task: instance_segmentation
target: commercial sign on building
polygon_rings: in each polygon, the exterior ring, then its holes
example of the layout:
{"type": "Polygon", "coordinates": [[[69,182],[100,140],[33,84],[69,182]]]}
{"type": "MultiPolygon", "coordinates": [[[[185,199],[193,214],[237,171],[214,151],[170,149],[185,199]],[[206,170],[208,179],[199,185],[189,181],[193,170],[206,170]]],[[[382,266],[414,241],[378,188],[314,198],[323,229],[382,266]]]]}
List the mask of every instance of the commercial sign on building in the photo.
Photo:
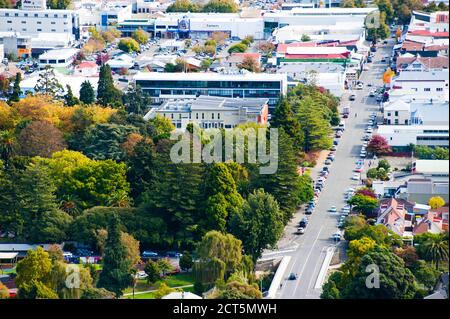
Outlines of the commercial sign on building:
{"type": "Polygon", "coordinates": [[[22,0],[22,7],[20,7],[24,10],[45,10],[46,8],[46,0],[22,0]]]}

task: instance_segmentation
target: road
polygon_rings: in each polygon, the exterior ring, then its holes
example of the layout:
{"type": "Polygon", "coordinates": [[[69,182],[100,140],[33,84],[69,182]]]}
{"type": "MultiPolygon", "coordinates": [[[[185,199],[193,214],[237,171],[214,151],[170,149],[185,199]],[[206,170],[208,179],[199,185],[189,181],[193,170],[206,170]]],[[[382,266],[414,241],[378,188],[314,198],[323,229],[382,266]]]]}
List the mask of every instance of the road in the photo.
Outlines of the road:
{"type": "MultiPolygon", "coordinates": [[[[336,232],[339,213],[331,213],[327,210],[334,204],[339,210],[346,204],[344,200],[344,192],[350,187],[356,188],[360,182],[351,180],[355,163],[359,156],[364,133],[370,113],[379,110],[374,98],[368,98],[368,93],[372,89],[365,84],[372,83],[376,86],[382,86],[381,77],[388,64],[379,62],[382,56],[390,56],[393,44],[391,39],[389,45],[378,49],[369,70],[362,73],[360,79],[364,84],[364,89],[352,91],[357,95],[356,100],[351,103],[348,99],[349,93],[343,96],[341,106],[351,104],[351,113],[346,122],[346,128],[337,148],[335,160],[330,167],[330,173],[326,181],[313,214],[308,216],[309,223],[304,234],[295,236],[289,244],[283,243],[283,248],[279,250],[266,253],[263,257],[288,255],[292,256],[291,262],[287,268],[282,285],[277,294],[276,298],[289,299],[316,299],[320,297],[322,281],[317,282],[319,273],[326,255],[327,249],[335,247],[335,243],[331,239],[332,234],[336,232]],[[290,273],[295,273],[299,276],[297,280],[286,280],[290,273]]],[[[286,227],[287,231],[292,232],[292,224],[290,227],[286,227]]],[[[296,221],[302,213],[298,211],[296,221]]],[[[292,237],[291,233],[284,237],[292,237]]],[[[324,165],[318,165],[319,170],[324,165]]]]}

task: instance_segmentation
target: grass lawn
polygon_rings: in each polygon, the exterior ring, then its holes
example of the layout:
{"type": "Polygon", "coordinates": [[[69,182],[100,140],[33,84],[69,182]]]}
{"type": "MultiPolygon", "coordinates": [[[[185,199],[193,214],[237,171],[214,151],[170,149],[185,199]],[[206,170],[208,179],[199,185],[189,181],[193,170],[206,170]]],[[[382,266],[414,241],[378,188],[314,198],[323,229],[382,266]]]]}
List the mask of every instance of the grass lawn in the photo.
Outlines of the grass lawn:
{"type": "MultiPolygon", "coordinates": [[[[135,295],[134,299],[155,299],[155,296],[154,292],[149,292],[147,293],[139,294],[135,295]]],[[[194,292],[194,289],[192,285],[191,287],[186,287],[182,289],[186,292],[194,292]]],[[[133,298],[132,294],[131,296],[127,296],[124,298],[129,299],[133,299],[133,298]]]]}
{"type": "MultiPolygon", "coordinates": [[[[146,279],[139,279],[136,284],[135,292],[151,290],[154,290],[158,289],[158,284],[164,282],[170,287],[176,287],[188,285],[194,285],[194,279],[191,273],[179,273],[167,277],[160,281],[154,284],[148,284],[146,279]]],[[[124,290],[124,293],[130,293],[133,291],[132,287],[128,287],[128,288],[124,290]]]]}

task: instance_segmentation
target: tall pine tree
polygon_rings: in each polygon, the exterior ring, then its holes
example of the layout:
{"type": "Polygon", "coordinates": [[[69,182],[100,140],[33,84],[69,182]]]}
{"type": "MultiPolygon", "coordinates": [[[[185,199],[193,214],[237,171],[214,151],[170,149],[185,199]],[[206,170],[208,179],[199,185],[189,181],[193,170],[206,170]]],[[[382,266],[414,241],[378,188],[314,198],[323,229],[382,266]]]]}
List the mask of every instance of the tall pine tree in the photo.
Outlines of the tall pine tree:
{"type": "Polygon", "coordinates": [[[277,106],[274,111],[273,117],[271,122],[271,126],[277,128],[282,128],[292,139],[296,150],[300,150],[303,145],[303,133],[301,129],[300,124],[293,111],[290,104],[287,99],[283,98],[279,102],[277,106]]]}
{"type": "Polygon", "coordinates": [[[13,90],[9,98],[9,102],[17,102],[20,100],[20,96],[22,93],[20,86],[21,78],[22,80],[21,73],[19,72],[17,72],[14,83],[13,90]]]}
{"type": "Polygon", "coordinates": [[[73,95],[73,93],[71,87],[68,85],[66,85],[67,92],[64,96],[65,104],[68,106],[73,106],[79,104],[79,99],[73,95]]]}
{"type": "Polygon", "coordinates": [[[80,98],[79,98],[82,103],[87,104],[91,104],[95,102],[95,93],[93,88],[91,84],[88,80],[85,80],[81,85],[80,91],[79,94],[80,98]]]}
{"type": "Polygon", "coordinates": [[[104,63],[100,68],[99,78],[97,92],[97,99],[98,103],[104,106],[121,106],[122,104],[121,92],[115,88],[111,70],[110,66],[104,63]]]}
{"type": "Polygon", "coordinates": [[[130,271],[130,259],[126,257],[128,256],[127,250],[121,240],[120,220],[116,213],[111,216],[108,228],[108,236],[105,245],[103,257],[103,268],[99,278],[98,285],[99,288],[104,288],[115,293],[118,298],[123,294],[123,290],[130,285],[132,278],[130,271]]]}

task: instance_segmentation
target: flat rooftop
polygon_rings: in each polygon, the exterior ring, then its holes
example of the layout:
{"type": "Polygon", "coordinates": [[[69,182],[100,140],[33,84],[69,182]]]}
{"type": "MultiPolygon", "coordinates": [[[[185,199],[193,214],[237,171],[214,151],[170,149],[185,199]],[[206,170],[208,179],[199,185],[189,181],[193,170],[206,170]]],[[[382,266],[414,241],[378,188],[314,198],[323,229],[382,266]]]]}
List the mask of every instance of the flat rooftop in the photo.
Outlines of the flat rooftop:
{"type": "Polygon", "coordinates": [[[139,72],[134,76],[134,80],[139,81],[143,80],[164,81],[164,80],[171,81],[263,81],[267,82],[272,81],[287,81],[286,74],[279,74],[257,73],[249,73],[227,74],[210,72],[202,73],[171,73],[149,72],[139,72]]]}
{"type": "Polygon", "coordinates": [[[193,111],[206,111],[210,110],[214,111],[218,110],[223,111],[234,111],[240,108],[245,108],[248,113],[260,113],[262,107],[268,103],[268,99],[260,98],[255,99],[235,98],[228,98],[208,96],[201,96],[195,99],[181,100],[170,100],[161,105],[158,111],[186,112],[193,111]]]}
{"type": "Polygon", "coordinates": [[[79,49],[71,48],[65,48],[63,49],[56,49],[50,50],[44,53],[39,56],[39,59],[47,59],[45,60],[52,59],[61,59],[65,58],[70,57],[78,53],[79,49]]]}

